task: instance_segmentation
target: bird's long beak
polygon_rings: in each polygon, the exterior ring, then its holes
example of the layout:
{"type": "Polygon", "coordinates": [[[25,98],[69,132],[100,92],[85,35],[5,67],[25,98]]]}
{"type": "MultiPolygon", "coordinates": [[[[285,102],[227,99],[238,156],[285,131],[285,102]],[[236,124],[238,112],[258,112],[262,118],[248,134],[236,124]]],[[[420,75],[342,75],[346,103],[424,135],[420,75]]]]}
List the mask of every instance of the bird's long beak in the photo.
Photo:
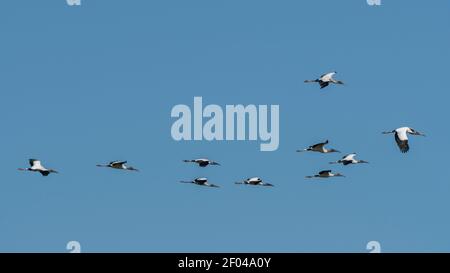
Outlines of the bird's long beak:
{"type": "Polygon", "coordinates": [[[382,132],[382,134],[391,134],[394,132],[390,131],[384,131],[386,132],[382,132]]]}
{"type": "Polygon", "coordinates": [[[417,135],[420,136],[426,137],[426,135],[422,133],[418,132],[417,131],[417,135]]]}

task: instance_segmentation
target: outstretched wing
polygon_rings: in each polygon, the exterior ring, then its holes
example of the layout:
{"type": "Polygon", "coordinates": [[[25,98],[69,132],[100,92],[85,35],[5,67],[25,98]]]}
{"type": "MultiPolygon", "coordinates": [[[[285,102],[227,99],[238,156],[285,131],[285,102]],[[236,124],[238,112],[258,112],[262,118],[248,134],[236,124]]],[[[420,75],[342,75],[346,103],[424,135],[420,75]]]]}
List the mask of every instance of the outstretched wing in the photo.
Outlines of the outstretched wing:
{"type": "Polygon", "coordinates": [[[321,148],[325,145],[328,144],[328,140],[327,140],[324,142],[315,144],[309,147],[314,149],[317,148],[321,148]]]}
{"type": "Polygon", "coordinates": [[[345,160],[352,161],[356,155],[355,153],[353,153],[345,155],[342,159],[345,160]]]}
{"type": "Polygon", "coordinates": [[[127,161],[113,161],[109,163],[110,165],[115,166],[119,166],[127,163],[127,161]]]}
{"type": "Polygon", "coordinates": [[[331,173],[333,171],[329,170],[322,170],[324,171],[320,171],[319,174],[320,175],[327,175],[331,173]]]}
{"type": "Polygon", "coordinates": [[[44,176],[48,176],[50,173],[50,171],[40,171],[40,173],[44,176]]]}
{"type": "Polygon", "coordinates": [[[34,159],[30,159],[29,162],[31,166],[31,169],[37,170],[42,169],[46,169],[42,166],[41,161],[34,159]]]}
{"type": "Polygon", "coordinates": [[[38,163],[40,164],[40,161],[36,159],[29,159],[29,163],[32,168],[36,163],[38,163]]]}
{"type": "Polygon", "coordinates": [[[406,153],[410,150],[409,149],[408,139],[401,140],[396,132],[395,137],[395,139],[397,144],[399,148],[402,153],[406,153]]]}
{"type": "Polygon", "coordinates": [[[319,81],[320,87],[322,89],[328,86],[329,84],[329,82],[319,81]]]}

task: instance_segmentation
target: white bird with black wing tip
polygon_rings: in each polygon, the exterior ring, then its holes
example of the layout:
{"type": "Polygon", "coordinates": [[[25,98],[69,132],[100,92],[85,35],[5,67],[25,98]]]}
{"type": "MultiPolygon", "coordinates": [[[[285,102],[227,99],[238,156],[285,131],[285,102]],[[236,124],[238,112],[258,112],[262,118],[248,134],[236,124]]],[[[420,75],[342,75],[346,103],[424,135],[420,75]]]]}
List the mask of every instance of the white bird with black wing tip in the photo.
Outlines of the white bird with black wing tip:
{"type": "Polygon", "coordinates": [[[265,186],[272,187],[275,185],[268,183],[264,182],[261,178],[257,177],[254,177],[246,179],[244,181],[240,182],[235,182],[235,184],[242,185],[246,185],[261,186],[265,186]]]}
{"type": "Polygon", "coordinates": [[[395,136],[395,140],[399,148],[402,153],[406,153],[410,150],[408,139],[408,134],[420,136],[424,136],[426,135],[410,127],[402,127],[391,131],[383,132],[383,134],[394,134],[395,136]]]}
{"type": "Polygon", "coordinates": [[[333,173],[332,170],[322,170],[324,171],[320,171],[318,174],[311,176],[307,176],[304,178],[323,178],[340,177],[345,177],[345,176],[339,173],[333,173]]]}
{"type": "Polygon", "coordinates": [[[210,187],[219,188],[219,186],[214,184],[209,183],[207,178],[197,178],[191,181],[180,181],[180,183],[185,183],[194,184],[196,185],[210,187]]]}
{"type": "Polygon", "coordinates": [[[122,170],[137,171],[139,170],[133,167],[129,166],[126,165],[127,161],[112,161],[107,164],[99,164],[95,166],[100,167],[104,167],[116,169],[122,170]]]}
{"type": "Polygon", "coordinates": [[[330,148],[332,149],[325,148],[325,145],[329,143],[329,142],[327,139],[325,142],[319,143],[312,145],[305,149],[301,150],[297,150],[297,152],[307,152],[307,151],[323,153],[340,153],[340,151],[330,148]]]}
{"type": "Polygon", "coordinates": [[[351,164],[370,163],[364,160],[359,160],[355,159],[356,155],[356,153],[352,153],[347,155],[346,155],[339,160],[334,162],[330,162],[330,164],[342,164],[345,166],[351,164]]]}
{"type": "Polygon", "coordinates": [[[51,173],[58,173],[58,172],[52,169],[48,169],[43,166],[39,160],[35,159],[29,159],[29,163],[31,167],[27,168],[20,168],[17,170],[24,171],[38,172],[40,173],[44,176],[48,176],[51,173]]]}
{"type": "Polygon", "coordinates": [[[340,85],[344,84],[343,82],[339,80],[335,80],[333,77],[333,76],[338,73],[335,71],[333,72],[327,73],[320,76],[320,78],[313,80],[306,80],[303,82],[308,83],[319,83],[321,89],[322,89],[326,87],[331,83],[336,84],[340,84],[340,85]]]}
{"type": "Polygon", "coordinates": [[[204,167],[205,167],[209,165],[220,165],[219,163],[205,158],[200,158],[202,159],[183,160],[183,162],[190,163],[195,163],[199,165],[197,166],[204,167]]]}

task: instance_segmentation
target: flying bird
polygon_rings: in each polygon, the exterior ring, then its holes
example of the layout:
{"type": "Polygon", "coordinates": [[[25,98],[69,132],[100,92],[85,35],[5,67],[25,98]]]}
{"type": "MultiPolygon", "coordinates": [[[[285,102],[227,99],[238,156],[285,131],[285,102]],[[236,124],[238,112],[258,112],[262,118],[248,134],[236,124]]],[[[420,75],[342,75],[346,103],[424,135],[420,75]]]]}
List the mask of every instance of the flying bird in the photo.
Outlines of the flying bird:
{"type": "Polygon", "coordinates": [[[346,165],[353,164],[366,163],[370,163],[368,162],[363,160],[359,160],[355,159],[356,153],[352,153],[347,155],[346,155],[339,160],[334,162],[330,162],[330,164],[342,164],[346,166],[346,165]]]}
{"type": "Polygon", "coordinates": [[[23,171],[40,172],[43,176],[47,176],[51,173],[58,173],[58,172],[52,169],[48,169],[43,166],[39,160],[35,159],[29,159],[29,163],[31,167],[27,168],[20,168],[17,170],[23,171]]]}
{"type": "Polygon", "coordinates": [[[205,167],[209,165],[221,165],[218,162],[212,161],[208,159],[194,159],[192,160],[183,160],[183,162],[190,163],[195,163],[199,165],[201,167],[205,167]]]}
{"type": "Polygon", "coordinates": [[[211,187],[220,188],[217,185],[208,183],[208,182],[207,178],[197,178],[192,181],[180,181],[180,183],[188,183],[197,185],[202,186],[211,187]]]}
{"type": "Polygon", "coordinates": [[[127,161],[113,161],[111,162],[103,165],[101,164],[95,165],[98,167],[106,167],[115,169],[126,170],[133,171],[137,171],[139,170],[132,167],[126,165],[127,161]]]}
{"type": "Polygon", "coordinates": [[[317,174],[312,176],[307,176],[304,178],[322,178],[339,177],[345,177],[345,176],[339,173],[332,173],[332,171],[330,170],[323,170],[325,171],[321,171],[317,174]]]}
{"type": "Polygon", "coordinates": [[[343,82],[339,80],[335,80],[333,77],[333,76],[338,73],[336,71],[321,75],[320,78],[313,80],[306,80],[303,82],[308,83],[319,83],[321,89],[327,87],[330,83],[339,84],[344,84],[343,82]]]}
{"type": "Polygon", "coordinates": [[[251,178],[245,179],[244,181],[240,182],[235,182],[235,184],[242,185],[247,185],[262,186],[266,186],[273,187],[274,185],[272,184],[263,182],[263,180],[261,178],[257,177],[253,177],[251,178]]]}
{"type": "Polygon", "coordinates": [[[421,133],[418,131],[410,127],[402,127],[394,130],[390,131],[383,132],[383,134],[394,134],[395,136],[395,140],[399,148],[402,153],[407,153],[410,149],[408,141],[408,134],[420,136],[425,136],[425,134],[421,133]]]}
{"type": "Polygon", "coordinates": [[[308,147],[308,148],[301,150],[297,150],[297,152],[304,152],[309,151],[323,153],[331,153],[335,152],[340,153],[340,151],[333,149],[328,149],[324,147],[325,145],[329,143],[329,142],[327,139],[325,142],[319,143],[313,145],[308,147]]]}

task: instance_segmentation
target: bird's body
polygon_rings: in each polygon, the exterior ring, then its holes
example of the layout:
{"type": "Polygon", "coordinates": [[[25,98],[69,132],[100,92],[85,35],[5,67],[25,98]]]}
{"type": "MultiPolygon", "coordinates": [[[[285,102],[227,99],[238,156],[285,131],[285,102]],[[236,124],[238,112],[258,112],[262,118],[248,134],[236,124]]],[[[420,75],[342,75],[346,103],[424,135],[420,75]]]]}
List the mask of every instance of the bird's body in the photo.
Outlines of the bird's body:
{"type": "Polygon", "coordinates": [[[304,152],[309,151],[313,152],[326,153],[333,153],[335,152],[340,153],[338,150],[325,148],[325,145],[329,143],[329,142],[327,139],[325,142],[319,143],[312,145],[305,149],[301,150],[297,150],[297,152],[304,152]]]}
{"type": "Polygon", "coordinates": [[[257,177],[253,177],[251,178],[245,179],[244,181],[240,182],[235,182],[235,184],[245,185],[262,186],[267,186],[272,187],[275,185],[268,183],[264,182],[261,178],[257,177]]]}
{"type": "Polygon", "coordinates": [[[190,163],[195,163],[199,165],[197,166],[204,167],[205,167],[209,165],[221,165],[218,162],[212,161],[211,160],[202,158],[202,159],[184,160],[183,161],[183,162],[190,163]]]}
{"type": "Polygon", "coordinates": [[[98,164],[97,167],[106,167],[116,169],[125,170],[134,171],[138,171],[138,170],[130,166],[128,166],[126,165],[127,161],[112,161],[107,164],[101,165],[103,164],[98,164]]]}
{"type": "Polygon", "coordinates": [[[306,176],[306,178],[322,178],[339,177],[345,177],[345,176],[339,173],[332,173],[332,171],[330,170],[323,170],[325,171],[321,171],[317,174],[312,176],[306,176]]]}
{"type": "Polygon", "coordinates": [[[48,169],[46,168],[42,165],[40,160],[34,159],[29,159],[30,168],[20,168],[17,170],[23,171],[25,171],[38,172],[42,174],[40,175],[47,176],[51,173],[58,173],[58,172],[52,169],[48,169]]]}
{"type": "Polygon", "coordinates": [[[408,134],[421,136],[425,136],[425,135],[410,127],[401,127],[391,131],[383,132],[383,134],[394,134],[395,136],[395,140],[399,148],[402,153],[407,153],[410,149],[409,145],[408,134]]]}
{"type": "Polygon", "coordinates": [[[209,183],[207,178],[197,178],[191,181],[180,181],[180,183],[190,183],[201,186],[212,187],[218,188],[220,187],[214,184],[211,184],[209,183]]]}
{"type": "Polygon", "coordinates": [[[306,80],[303,82],[308,83],[319,83],[321,89],[322,89],[326,87],[331,83],[338,84],[344,84],[343,82],[339,80],[335,80],[333,77],[337,72],[334,71],[334,72],[327,73],[320,76],[320,78],[313,80],[306,80]]]}
{"type": "Polygon", "coordinates": [[[355,159],[356,153],[353,153],[346,155],[339,160],[334,162],[330,162],[330,164],[342,164],[346,166],[347,165],[352,164],[369,163],[369,162],[363,160],[359,160],[355,159]]]}

